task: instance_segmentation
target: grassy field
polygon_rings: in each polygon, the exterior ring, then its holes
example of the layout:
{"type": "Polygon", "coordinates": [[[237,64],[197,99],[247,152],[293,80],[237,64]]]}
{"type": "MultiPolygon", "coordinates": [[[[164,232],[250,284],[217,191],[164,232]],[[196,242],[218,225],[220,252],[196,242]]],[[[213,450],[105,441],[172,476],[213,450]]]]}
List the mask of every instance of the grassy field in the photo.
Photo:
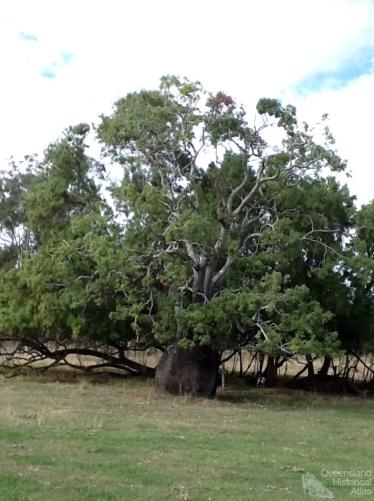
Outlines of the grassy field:
{"type": "MultiPolygon", "coordinates": [[[[10,379],[0,374],[0,499],[8,501],[37,500],[153,500],[273,500],[286,501],[312,499],[303,489],[302,476],[304,472],[314,473],[332,491],[338,500],[357,499],[348,486],[333,486],[332,478],[321,478],[321,470],[374,469],[374,401],[351,398],[325,398],[311,394],[229,386],[216,400],[201,400],[184,397],[173,397],[157,394],[150,381],[85,379],[62,376],[20,376],[10,379]]],[[[373,494],[358,496],[362,499],[373,499],[373,494]]]]}

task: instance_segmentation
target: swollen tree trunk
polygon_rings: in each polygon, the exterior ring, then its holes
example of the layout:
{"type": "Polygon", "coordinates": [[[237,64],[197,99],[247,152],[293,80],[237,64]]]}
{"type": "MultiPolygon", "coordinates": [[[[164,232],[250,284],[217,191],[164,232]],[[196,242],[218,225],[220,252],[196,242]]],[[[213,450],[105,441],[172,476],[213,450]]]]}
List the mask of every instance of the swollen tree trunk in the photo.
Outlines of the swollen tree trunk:
{"type": "Polygon", "coordinates": [[[194,396],[211,397],[215,395],[218,379],[219,354],[210,347],[205,347],[196,346],[189,348],[183,348],[177,345],[173,345],[164,352],[156,369],[155,380],[157,386],[162,390],[174,394],[180,395],[189,394],[194,396]]]}

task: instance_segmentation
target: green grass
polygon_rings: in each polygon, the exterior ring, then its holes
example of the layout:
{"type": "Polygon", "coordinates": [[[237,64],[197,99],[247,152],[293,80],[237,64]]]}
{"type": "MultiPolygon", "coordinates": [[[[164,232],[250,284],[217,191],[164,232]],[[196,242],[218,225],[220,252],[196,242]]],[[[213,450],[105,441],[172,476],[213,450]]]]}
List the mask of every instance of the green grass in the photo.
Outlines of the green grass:
{"type": "MultiPolygon", "coordinates": [[[[0,378],[0,499],[8,501],[37,500],[153,500],[274,500],[285,501],[313,499],[302,490],[302,472],[292,472],[289,467],[301,468],[321,478],[321,469],[339,470],[368,469],[374,468],[374,402],[369,400],[324,398],[306,393],[277,392],[250,388],[229,389],[215,400],[202,400],[161,395],[155,392],[151,383],[138,380],[105,381],[81,379],[56,382],[49,375],[37,377],[0,378]]],[[[333,487],[331,479],[323,479],[324,484],[332,490],[337,500],[354,499],[350,487],[333,487]]]]}

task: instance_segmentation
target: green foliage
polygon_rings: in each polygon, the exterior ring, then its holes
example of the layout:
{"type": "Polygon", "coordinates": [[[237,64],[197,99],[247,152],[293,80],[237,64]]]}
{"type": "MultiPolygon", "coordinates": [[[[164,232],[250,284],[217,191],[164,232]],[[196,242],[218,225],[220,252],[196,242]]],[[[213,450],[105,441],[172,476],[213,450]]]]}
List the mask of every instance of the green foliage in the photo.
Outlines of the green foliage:
{"type": "MultiPolygon", "coordinates": [[[[331,317],[331,313],[323,311],[319,303],[311,299],[308,290],[305,286],[289,287],[279,272],[264,277],[252,290],[235,293],[227,290],[204,305],[193,304],[177,314],[177,323],[179,332],[191,334],[190,339],[191,343],[204,344],[212,344],[226,350],[228,341],[234,348],[244,341],[255,349],[272,355],[298,353],[334,353],[337,349],[336,334],[326,332],[324,326],[331,317]]],[[[183,344],[187,342],[187,338],[182,338],[183,344]]]]}
{"type": "Polygon", "coordinates": [[[325,142],[315,141],[313,129],[298,123],[295,108],[273,99],[261,99],[256,108],[263,122],[258,128],[249,125],[244,108],[226,93],[207,94],[199,83],[166,75],[157,90],[141,90],[116,101],[111,116],[102,116],[96,132],[104,154],[124,168],[122,182],[109,188],[117,210],[116,217],[100,193],[100,181],[104,174],[103,165],[87,155],[88,126],[84,123],[67,129],[60,140],[48,147],[38,170],[22,177],[17,173],[4,180],[0,192],[0,220],[2,232],[21,227],[32,236],[34,247],[23,246],[16,259],[4,256],[0,281],[0,328],[13,335],[43,336],[52,339],[97,340],[109,342],[136,340],[139,344],[211,345],[220,350],[246,345],[271,355],[316,354],[335,354],[341,347],[363,346],[364,336],[352,314],[367,309],[366,325],[372,317],[373,206],[362,208],[355,222],[354,198],[332,175],[346,166],[336,153],[330,131],[324,127],[325,142]],[[267,128],[277,128],[283,146],[267,144],[267,128]],[[360,225],[351,247],[349,242],[355,225],[360,225]]]}
{"type": "Polygon", "coordinates": [[[40,168],[36,158],[30,156],[25,158],[25,162],[18,165],[12,162],[7,171],[1,172],[0,187],[0,266],[3,270],[15,266],[23,252],[32,248],[35,244],[35,239],[33,234],[27,223],[27,217],[25,207],[25,202],[29,191],[38,179],[40,174],[40,168]]]}
{"type": "Polygon", "coordinates": [[[106,218],[91,214],[74,219],[62,236],[51,238],[39,248],[37,253],[25,256],[20,270],[13,270],[2,278],[0,301],[0,323],[11,334],[31,337],[41,335],[50,339],[100,340],[105,341],[131,336],[132,332],[125,320],[114,318],[117,308],[123,308],[123,297],[126,292],[126,285],[116,275],[110,276],[112,268],[117,270],[119,262],[123,258],[116,246],[106,218]]]}
{"type": "Polygon", "coordinates": [[[0,277],[0,328],[9,335],[20,338],[27,337],[60,340],[74,339],[78,341],[97,340],[105,342],[121,339],[131,339],[134,334],[131,324],[133,317],[129,319],[124,313],[127,282],[122,268],[125,258],[117,226],[111,221],[109,209],[100,196],[94,176],[103,172],[99,164],[86,156],[84,141],[89,128],[83,124],[66,131],[62,139],[48,148],[37,179],[30,185],[23,197],[24,221],[36,236],[38,244],[35,251],[24,253],[19,266],[12,268],[0,277]]]}
{"type": "Polygon", "coordinates": [[[293,105],[289,105],[284,108],[279,100],[266,98],[263,98],[258,101],[257,106],[257,110],[260,115],[266,114],[279,118],[278,125],[281,126],[285,126],[292,130],[292,126],[297,124],[296,115],[296,109],[293,105]]]}
{"type": "Polygon", "coordinates": [[[344,341],[347,346],[357,351],[366,352],[373,352],[374,348],[374,274],[374,201],[364,206],[357,212],[356,219],[356,230],[351,244],[352,254],[347,271],[347,280],[349,280],[351,305],[349,318],[347,320],[347,330],[344,341]]]}
{"type": "Polygon", "coordinates": [[[92,176],[101,176],[103,171],[102,165],[90,158],[85,153],[86,146],[84,142],[90,128],[84,123],[66,130],[61,140],[49,146],[45,152],[44,167],[37,184],[28,193],[25,202],[28,223],[39,239],[48,238],[49,232],[61,231],[71,218],[86,213],[91,210],[100,211],[100,198],[97,186],[92,176]]]}
{"type": "Polygon", "coordinates": [[[346,188],[341,188],[333,177],[322,177],[322,171],[344,169],[344,164],[331,147],[334,139],[328,134],[326,145],[314,142],[312,134],[306,125],[298,126],[295,108],[271,99],[261,99],[256,110],[266,118],[265,127],[274,123],[283,133],[284,151],[272,149],[263,138],[261,129],[249,127],[243,109],[226,93],[209,94],[204,106],[202,85],[173,77],[164,77],[159,91],[133,93],[117,102],[112,116],[103,118],[98,130],[100,139],[107,145],[107,153],[122,163],[125,171],[122,186],[113,191],[118,207],[126,212],[125,240],[148,276],[147,286],[152,294],[154,333],[159,342],[168,343],[178,340],[182,344],[210,344],[222,348],[251,342],[256,349],[277,353],[285,345],[289,351],[324,353],[338,349],[331,314],[317,301],[318,279],[312,280],[314,270],[328,265],[333,270],[346,233],[352,222],[353,205],[346,188]],[[211,148],[214,158],[205,169],[198,165],[199,152],[204,145],[211,148]],[[268,273],[280,281],[275,289],[264,290],[263,283],[268,283],[268,273]],[[266,303],[266,316],[257,317],[266,303]],[[285,286],[285,276],[289,276],[289,286],[285,286]],[[276,297],[269,299],[272,290],[276,297]],[[332,259],[325,256],[335,253],[332,259]],[[267,337],[264,341],[261,328],[267,337]]]}

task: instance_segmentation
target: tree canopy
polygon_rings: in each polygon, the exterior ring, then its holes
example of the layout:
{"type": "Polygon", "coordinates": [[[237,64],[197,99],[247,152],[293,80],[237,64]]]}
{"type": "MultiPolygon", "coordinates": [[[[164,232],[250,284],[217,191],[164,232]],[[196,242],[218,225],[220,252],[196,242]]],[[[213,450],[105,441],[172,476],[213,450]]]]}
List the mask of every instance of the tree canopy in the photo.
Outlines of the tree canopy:
{"type": "Polygon", "coordinates": [[[88,156],[87,137],[90,127],[83,123],[65,130],[62,138],[47,148],[42,162],[31,158],[27,170],[15,167],[2,178],[0,197],[1,260],[0,299],[0,329],[10,338],[26,340],[36,348],[48,340],[68,344],[102,343],[122,354],[130,342],[139,349],[155,346],[163,350],[176,345],[184,349],[202,346],[220,353],[246,346],[271,356],[332,355],[344,349],[373,349],[372,324],[373,209],[371,204],[357,212],[348,188],[338,183],[334,175],[347,167],[334,149],[334,142],[324,118],[317,130],[297,121],[296,108],[268,98],[258,100],[256,124],[252,126],[246,112],[229,94],[205,92],[200,83],[166,75],[157,90],[134,92],[117,101],[111,114],[100,119],[96,132],[104,156],[100,162],[88,156]],[[109,187],[112,205],[100,184],[109,175],[111,162],[123,167],[123,181],[109,187]]]}

